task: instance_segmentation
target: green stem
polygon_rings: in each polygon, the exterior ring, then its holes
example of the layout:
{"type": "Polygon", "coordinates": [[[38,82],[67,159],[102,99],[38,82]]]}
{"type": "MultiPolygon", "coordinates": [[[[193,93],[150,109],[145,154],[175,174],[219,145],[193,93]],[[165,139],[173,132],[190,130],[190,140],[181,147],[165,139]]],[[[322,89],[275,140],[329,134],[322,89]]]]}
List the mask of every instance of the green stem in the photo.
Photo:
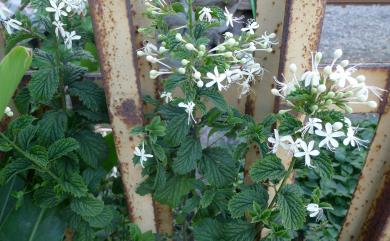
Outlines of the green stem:
{"type": "Polygon", "coordinates": [[[187,11],[188,19],[188,26],[190,34],[190,36],[193,36],[193,0],[188,0],[188,13],[187,11]]]}
{"type": "Polygon", "coordinates": [[[40,223],[41,223],[43,216],[46,210],[47,209],[41,209],[41,210],[38,217],[36,221],[33,229],[30,236],[29,241],[33,241],[35,237],[37,231],[40,223]]]}
{"type": "Polygon", "coordinates": [[[65,85],[63,76],[62,72],[61,63],[60,43],[58,38],[56,38],[55,43],[55,50],[56,48],[55,55],[57,77],[59,81],[59,85],[60,91],[59,91],[61,99],[61,104],[63,109],[66,111],[67,108],[66,101],[65,85]]]}
{"type": "Polygon", "coordinates": [[[59,177],[58,177],[52,172],[47,168],[43,167],[32,158],[31,157],[28,153],[24,151],[17,145],[5,135],[4,134],[0,132],[0,136],[9,143],[12,147],[26,158],[33,162],[35,165],[43,169],[43,171],[47,172],[49,175],[59,183],[63,183],[62,182],[59,177]]]}

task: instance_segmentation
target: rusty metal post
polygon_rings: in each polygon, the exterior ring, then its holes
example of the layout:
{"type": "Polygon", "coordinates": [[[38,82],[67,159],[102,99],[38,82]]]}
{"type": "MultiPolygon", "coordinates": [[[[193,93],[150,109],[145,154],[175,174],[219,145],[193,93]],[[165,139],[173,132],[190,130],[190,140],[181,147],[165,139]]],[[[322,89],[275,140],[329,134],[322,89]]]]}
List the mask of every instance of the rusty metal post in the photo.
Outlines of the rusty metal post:
{"type": "MultiPolygon", "coordinates": [[[[383,101],[378,109],[380,116],[375,136],[372,142],[360,177],[342,229],[339,237],[339,241],[359,240],[388,240],[390,217],[390,206],[389,189],[388,185],[389,181],[390,163],[389,158],[390,140],[389,136],[390,124],[390,111],[389,92],[386,92],[383,101]]],[[[367,80],[382,88],[389,90],[390,84],[390,66],[384,66],[380,67],[360,70],[366,75],[367,80]]]]}
{"type": "Polygon", "coordinates": [[[128,206],[129,215],[132,221],[140,227],[142,231],[156,231],[156,227],[153,202],[150,195],[142,196],[136,194],[137,185],[142,181],[140,166],[134,166],[132,162],[134,148],[140,143],[141,137],[130,137],[130,129],[136,125],[143,123],[143,111],[140,91],[139,74],[136,67],[137,61],[134,54],[134,29],[131,15],[129,2],[125,0],[89,0],[89,3],[93,20],[96,41],[99,54],[101,67],[111,122],[115,138],[117,152],[120,164],[121,174],[128,206]]]}
{"type": "MultiPolygon", "coordinates": [[[[309,68],[311,63],[310,51],[316,51],[319,45],[323,19],[325,11],[326,0],[289,0],[279,1],[257,0],[257,19],[261,26],[265,26],[267,32],[275,32],[279,41],[279,47],[270,55],[261,55],[257,56],[264,65],[267,71],[263,79],[253,87],[255,90],[253,95],[248,96],[246,106],[246,113],[254,116],[257,121],[260,121],[268,114],[279,110],[279,104],[280,100],[272,95],[270,90],[274,87],[273,74],[278,73],[279,80],[283,80],[282,75],[289,79],[288,67],[291,63],[295,63],[303,70],[309,68]]],[[[254,161],[259,158],[259,151],[254,149],[247,154],[246,168],[246,172],[254,161]]],[[[291,158],[286,156],[282,158],[285,165],[289,165],[291,158]]],[[[248,183],[248,178],[245,179],[248,183]]]]}

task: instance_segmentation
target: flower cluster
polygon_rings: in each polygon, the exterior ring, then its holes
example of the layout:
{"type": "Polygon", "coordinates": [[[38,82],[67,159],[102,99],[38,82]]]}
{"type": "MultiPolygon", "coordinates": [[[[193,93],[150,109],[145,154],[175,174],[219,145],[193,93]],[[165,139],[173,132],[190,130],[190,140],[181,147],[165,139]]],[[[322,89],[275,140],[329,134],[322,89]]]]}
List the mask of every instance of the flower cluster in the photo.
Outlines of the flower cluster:
{"type": "Polygon", "coordinates": [[[15,19],[11,18],[13,14],[14,13],[3,4],[5,3],[0,2],[0,22],[4,27],[8,34],[10,34],[14,33],[15,30],[21,30],[22,28],[22,23],[19,21],[15,19]]]}
{"type": "Polygon", "coordinates": [[[293,76],[291,81],[280,82],[276,78],[277,88],[271,90],[275,96],[281,96],[290,106],[298,111],[303,111],[308,114],[313,114],[330,108],[336,106],[350,113],[354,112],[351,105],[366,105],[372,108],[376,108],[378,104],[374,101],[369,101],[368,98],[370,92],[381,100],[381,95],[385,90],[375,86],[366,85],[365,76],[361,75],[354,77],[353,74],[356,70],[356,66],[348,67],[349,61],[344,59],[338,64],[335,63],[342,57],[342,49],[337,49],[334,53],[334,58],[331,64],[326,66],[321,74],[319,70],[319,64],[323,54],[319,52],[312,54],[312,69],[306,72],[298,79],[296,74],[297,68],[295,64],[290,65],[290,70],[293,76]],[[295,107],[301,106],[302,100],[307,102],[303,109],[296,109],[295,107]],[[299,95],[308,98],[295,98],[299,95]]]}
{"type": "Polygon", "coordinates": [[[62,37],[64,41],[65,45],[68,49],[72,49],[73,41],[81,39],[81,36],[77,35],[75,31],[66,31],[64,27],[66,24],[62,20],[63,17],[66,17],[72,14],[81,14],[85,11],[87,4],[87,0],[50,0],[50,6],[46,8],[46,11],[53,14],[54,20],[52,23],[55,27],[55,33],[57,38],[62,37]]]}
{"type": "Polygon", "coordinates": [[[4,114],[9,117],[13,117],[14,114],[11,108],[7,106],[4,111],[4,114]]]}

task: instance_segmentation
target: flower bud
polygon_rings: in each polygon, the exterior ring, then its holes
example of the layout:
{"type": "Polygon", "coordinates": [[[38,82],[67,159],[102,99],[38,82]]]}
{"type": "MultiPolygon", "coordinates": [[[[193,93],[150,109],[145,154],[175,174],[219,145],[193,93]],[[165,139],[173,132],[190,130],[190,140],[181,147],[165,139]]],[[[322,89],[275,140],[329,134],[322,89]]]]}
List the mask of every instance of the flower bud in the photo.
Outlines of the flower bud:
{"type": "Polygon", "coordinates": [[[321,52],[317,52],[315,55],[316,64],[317,63],[319,63],[321,61],[322,57],[323,56],[321,52]]]}
{"type": "Polygon", "coordinates": [[[340,62],[340,65],[343,67],[345,67],[349,65],[349,61],[348,60],[344,60],[340,62]]]}
{"type": "Polygon", "coordinates": [[[343,92],[339,92],[336,94],[336,98],[343,98],[345,96],[343,92]]]}
{"type": "Polygon", "coordinates": [[[175,37],[177,41],[182,41],[183,39],[181,34],[179,33],[177,33],[175,37]]]}
{"type": "Polygon", "coordinates": [[[195,50],[195,48],[193,44],[189,43],[188,43],[186,44],[185,45],[186,49],[190,51],[191,51],[195,50]]]}
{"type": "Polygon", "coordinates": [[[343,125],[341,122],[335,122],[333,125],[333,129],[334,131],[338,131],[338,130],[342,129],[343,125]]]}
{"type": "Polygon", "coordinates": [[[336,49],[334,52],[334,58],[336,59],[340,58],[343,54],[343,51],[340,49],[336,49]]]}
{"type": "Polygon", "coordinates": [[[205,51],[206,50],[206,46],[202,44],[199,46],[199,48],[201,51],[205,51]]]}
{"type": "Polygon", "coordinates": [[[318,86],[318,92],[321,93],[325,92],[326,90],[326,85],[322,84],[318,86]]]}
{"type": "Polygon", "coordinates": [[[368,101],[367,104],[370,108],[377,108],[378,106],[377,102],[373,101],[368,101]]]}
{"type": "Polygon", "coordinates": [[[182,65],[185,66],[191,62],[185,59],[184,58],[181,62],[182,65]]]}
{"type": "Polygon", "coordinates": [[[182,67],[177,69],[178,73],[183,74],[185,74],[186,70],[186,69],[182,67]]]}
{"type": "Polygon", "coordinates": [[[348,91],[345,93],[345,97],[350,97],[354,95],[353,91],[348,91]]]}
{"type": "Polygon", "coordinates": [[[159,53],[162,54],[168,51],[168,49],[167,49],[163,46],[162,45],[159,49],[159,53]]]}
{"type": "Polygon", "coordinates": [[[233,38],[229,38],[225,43],[230,46],[233,46],[236,42],[237,41],[233,38]]]}
{"type": "Polygon", "coordinates": [[[139,56],[140,57],[145,55],[146,54],[142,51],[137,51],[137,56],[139,56]]]}
{"type": "Polygon", "coordinates": [[[233,53],[229,51],[230,52],[225,52],[224,55],[224,57],[229,58],[231,58],[233,55],[233,53]]]}
{"type": "Polygon", "coordinates": [[[312,94],[313,93],[318,93],[318,89],[314,87],[311,89],[312,94]]]}
{"type": "Polygon", "coordinates": [[[159,76],[159,72],[155,70],[151,70],[149,74],[151,79],[155,79],[159,76]]]}
{"type": "Polygon", "coordinates": [[[267,50],[266,48],[266,52],[270,53],[274,50],[272,48],[268,48],[267,50]]]}
{"type": "Polygon", "coordinates": [[[367,78],[363,75],[360,75],[356,77],[356,80],[360,83],[364,82],[366,79],[367,78]]]}
{"type": "Polygon", "coordinates": [[[4,111],[4,114],[9,117],[13,117],[14,114],[11,108],[7,106],[4,111]]]}
{"type": "Polygon", "coordinates": [[[330,75],[332,72],[332,67],[331,66],[327,66],[324,68],[324,72],[326,75],[330,75]]]}
{"type": "Polygon", "coordinates": [[[318,105],[314,105],[312,106],[311,107],[312,112],[313,111],[317,111],[319,109],[318,105]]]}
{"type": "Polygon", "coordinates": [[[353,110],[350,106],[346,105],[345,104],[344,108],[346,112],[351,113],[353,112],[353,110]]]}
{"type": "Polygon", "coordinates": [[[199,51],[198,54],[199,58],[200,57],[204,56],[205,52],[203,51],[199,51]]]}
{"type": "Polygon", "coordinates": [[[333,101],[331,99],[327,99],[325,103],[327,106],[328,104],[328,106],[333,104],[333,101]]]}
{"type": "Polygon", "coordinates": [[[331,92],[328,92],[327,96],[330,98],[332,98],[336,95],[335,94],[333,91],[329,91],[331,92]]]}
{"type": "Polygon", "coordinates": [[[297,68],[296,64],[292,63],[291,65],[290,63],[289,69],[292,73],[296,73],[297,72],[297,68]]]}
{"type": "Polygon", "coordinates": [[[271,38],[275,38],[276,36],[276,34],[275,33],[271,33],[271,35],[270,33],[268,37],[271,38]]]}
{"type": "Polygon", "coordinates": [[[195,71],[197,72],[194,72],[193,77],[196,79],[200,79],[201,77],[201,73],[199,71],[195,71]]]}
{"type": "Polygon", "coordinates": [[[217,48],[218,51],[222,51],[221,52],[226,50],[226,47],[222,45],[219,45],[217,48]]]}
{"type": "Polygon", "coordinates": [[[161,43],[162,46],[166,46],[166,42],[164,41],[162,42],[161,43]]]}
{"type": "Polygon", "coordinates": [[[197,82],[197,86],[200,88],[202,88],[204,86],[204,82],[201,80],[200,80],[197,82]]]}
{"type": "Polygon", "coordinates": [[[275,96],[280,96],[280,94],[278,90],[274,88],[274,89],[271,90],[271,93],[275,96]]]}
{"type": "Polygon", "coordinates": [[[151,63],[156,63],[157,62],[156,58],[152,57],[154,56],[148,55],[146,58],[147,61],[151,63]]]}

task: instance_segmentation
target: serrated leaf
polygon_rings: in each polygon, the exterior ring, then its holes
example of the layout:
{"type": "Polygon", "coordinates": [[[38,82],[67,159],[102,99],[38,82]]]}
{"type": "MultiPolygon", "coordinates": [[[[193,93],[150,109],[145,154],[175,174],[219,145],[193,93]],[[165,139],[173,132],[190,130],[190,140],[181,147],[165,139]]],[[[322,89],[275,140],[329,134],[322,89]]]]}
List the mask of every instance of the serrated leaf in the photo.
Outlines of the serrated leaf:
{"type": "Polygon", "coordinates": [[[287,228],[296,230],[302,227],[305,221],[306,212],[303,200],[302,193],[298,186],[294,185],[287,185],[282,187],[277,196],[277,205],[279,208],[282,221],[283,225],[287,228]]]}
{"type": "Polygon", "coordinates": [[[75,139],[71,138],[64,138],[66,139],[61,139],[55,142],[51,145],[49,147],[48,151],[49,159],[57,159],[69,153],[78,149],[79,148],[79,144],[75,139]]]}
{"type": "Polygon", "coordinates": [[[240,220],[236,221],[230,222],[224,225],[224,236],[226,241],[251,241],[255,240],[257,233],[256,225],[246,222],[240,220]]]}
{"type": "Polygon", "coordinates": [[[21,114],[27,114],[29,113],[29,109],[31,98],[29,91],[27,87],[23,88],[21,88],[14,99],[15,104],[18,110],[21,114]]]}
{"type": "Polygon", "coordinates": [[[280,158],[279,158],[275,155],[269,155],[260,160],[255,162],[251,167],[249,173],[253,181],[257,182],[261,182],[267,180],[276,180],[276,182],[282,178],[285,174],[285,169],[282,163],[280,158]]]}
{"type": "Polygon", "coordinates": [[[83,217],[94,217],[98,215],[103,211],[104,207],[104,202],[92,196],[88,196],[86,197],[79,198],[71,200],[70,206],[71,210],[83,217]]]}
{"type": "Polygon", "coordinates": [[[105,142],[102,136],[96,133],[86,130],[84,130],[73,136],[79,143],[80,147],[77,152],[85,163],[94,168],[96,168],[106,159],[108,150],[105,142]]]}
{"type": "Polygon", "coordinates": [[[104,206],[104,208],[102,212],[97,215],[92,217],[88,216],[83,217],[84,220],[88,222],[91,227],[96,228],[103,228],[110,224],[114,216],[113,213],[113,208],[109,206],[104,206]]]}
{"type": "Polygon", "coordinates": [[[34,197],[34,201],[39,207],[44,208],[52,208],[56,206],[60,203],[61,199],[60,198],[54,191],[54,187],[52,186],[44,185],[46,186],[39,187],[39,188],[35,190],[33,197],[34,197]]]}
{"type": "Polygon", "coordinates": [[[56,141],[65,137],[65,133],[68,123],[68,119],[67,114],[61,111],[50,111],[45,113],[45,114],[42,118],[38,123],[38,127],[39,127],[37,135],[38,137],[38,141],[44,144],[48,145],[56,141]]]}
{"type": "Polygon", "coordinates": [[[24,150],[28,149],[30,146],[30,144],[35,136],[37,131],[37,127],[31,125],[23,129],[18,133],[16,142],[18,146],[24,150]]]}
{"type": "Polygon", "coordinates": [[[57,72],[55,68],[53,67],[54,68],[41,69],[34,72],[28,85],[28,88],[31,96],[36,100],[46,103],[50,101],[53,97],[58,88],[59,84],[59,81],[57,72]]]}
{"type": "Polygon", "coordinates": [[[203,156],[200,167],[205,176],[210,183],[217,186],[217,187],[221,187],[229,184],[233,182],[237,175],[238,169],[236,165],[237,164],[228,151],[222,148],[217,147],[215,148],[208,148],[203,151],[203,156]]]}
{"type": "Polygon", "coordinates": [[[229,201],[228,208],[233,218],[238,218],[244,216],[245,212],[249,211],[253,208],[253,203],[256,202],[261,205],[264,209],[269,198],[266,192],[267,191],[259,191],[248,189],[250,190],[245,190],[239,193],[238,193],[229,201]]]}
{"type": "Polygon", "coordinates": [[[284,113],[279,116],[280,124],[278,128],[280,134],[283,135],[288,135],[296,133],[301,127],[302,129],[302,122],[292,115],[288,113],[284,113]]]}
{"type": "Polygon", "coordinates": [[[29,160],[21,158],[20,158],[13,160],[11,158],[11,161],[1,169],[0,174],[0,184],[2,184],[6,183],[13,177],[19,173],[23,172],[31,168],[32,168],[32,164],[29,160]]]}
{"type": "Polygon", "coordinates": [[[205,218],[200,224],[195,226],[194,231],[195,240],[198,241],[213,241],[220,240],[220,241],[224,240],[224,225],[216,220],[209,218],[205,218]]]}
{"type": "Polygon", "coordinates": [[[208,98],[214,105],[216,107],[220,110],[224,112],[228,112],[230,109],[228,104],[223,96],[218,92],[210,91],[208,90],[201,93],[201,94],[208,97],[208,98]]]}
{"type": "Polygon", "coordinates": [[[163,204],[167,204],[171,207],[175,207],[180,204],[181,201],[183,197],[189,193],[192,188],[193,190],[194,179],[182,176],[173,176],[175,177],[171,177],[167,182],[166,185],[161,187],[156,190],[154,195],[155,199],[162,203],[163,204]]]}
{"type": "Polygon", "coordinates": [[[202,148],[199,139],[195,139],[194,137],[190,136],[188,136],[182,143],[177,152],[177,157],[175,158],[173,162],[173,166],[172,166],[174,171],[179,174],[185,174],[195,169],[197,164],[196,162],[198,159],[199,161],[202,156],[202,148]]]}
{"type": "Polygon", "coordinates": [[[46,148],[42,146],[36,145],[29,149],[28,156],[28,158],[32,160],[34,164],[38,165],[39,167],[46,168],[49,163],[48,154],[46,148]]]}
{"type": "Polygon", "coordinates": [[[330,179],[332,178],[334,171],[332,164],[332,159],[329,155],[324,152],[320,152],[322,153],[317,157],[312,160],[314,168],[313,169],[321,178],[330,179]]]}
{"type": "Polygon", "coordinates": [[[79,98],[82,103],[88,108],[93,111],[98,111],[104,109],[105,103],[105,99],[104,92],[101,88],[91,81],[85,81],[79,81],[75,82],[69,86],[69,90],[68,90],[71,96],[75,96],[79,98]]]}
{"type": "Polygon", "coordinates": [[[206,191],[205,191],[200,201],[200,204],[202,208],[206,208],[212,203],[216,193],[215,190],[208,190],[206,191]]]}
{"type": "Polygon", "coordinates": [[[167,173],[164,167],[161,163],[157,162],[157,172],[155,180],[154,187],[155,189],[161,187],[165,186],[167,178],[167,173]]]}
{"type": "Polygon", "coordinates": [[[81,177],[78,173],[74,172],[72,173],[71,173],[61,185],[61,186],[63,190],[64,191],[71,194],[76,197],[82,197],[86,195],[88,191],[88,189],[84,181],[83,177],[81,177]]]}
{"type": "Polygon", "coordinates": [[[12,147],[10,143],[6,141],[3,137],[0,136],[0,152],[7,152],[11,151],[13,147],[12,147]]]}
{"type": "Polygon", "coordinates": [[[178,146],[182,142],[189,132],[190,126],[188,123],[188,118],[187,114],[182,114],[172,118],[168,123],[167,128],[169,130],[165,137],[168,143],[169,143],[174,146],[178,146]]]}
{"type": "Polygon", "coordinates": [[[171,91],[183,81],[186,80],[186,76],[185,75],[177,74],[171,74],[168,79],[164,80],[164,90],[169,92],[171,91]]]}

